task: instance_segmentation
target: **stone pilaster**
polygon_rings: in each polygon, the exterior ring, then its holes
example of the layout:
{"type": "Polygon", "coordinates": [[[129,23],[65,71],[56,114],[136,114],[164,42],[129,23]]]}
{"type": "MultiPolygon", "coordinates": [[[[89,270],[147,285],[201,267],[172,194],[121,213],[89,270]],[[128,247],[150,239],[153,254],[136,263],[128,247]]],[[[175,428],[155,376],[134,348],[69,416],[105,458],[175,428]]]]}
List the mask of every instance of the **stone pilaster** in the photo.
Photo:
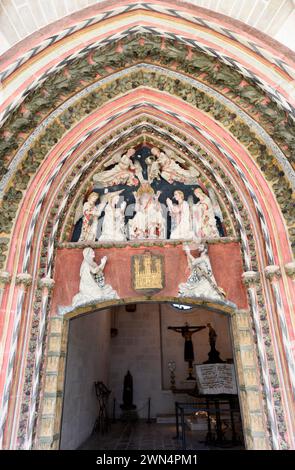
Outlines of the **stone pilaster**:
{"type": "MultiPolygon", "coordinates": [[[[233,330],[235,353],[241,403],[241,410],[243,418],[244,432],[247,448],[256,450],[269,449],[269,438],[265,430],[265,415],[263,411],[264,407],[261,392],[261,388],[259,372],[255,350],[255,346],[249,310],[237,310],[233,316],[232,326],[233,330]]],[[[249,282],[249,278],[257,280],[256,272],[254,276],[247,276],[247,285],[249,282]]]]}
{"type": "Polygon", "coordinates": [[[41,414],[38,426],[36,448],[41,450],[50,449],[58,449],[59,445],[61,421],[64,381],[66,352],[68,329],[68,322],[61,317],[51,317],[48,341],[47,362],[46,366],[44,391],[41,409],[41,414]]]}

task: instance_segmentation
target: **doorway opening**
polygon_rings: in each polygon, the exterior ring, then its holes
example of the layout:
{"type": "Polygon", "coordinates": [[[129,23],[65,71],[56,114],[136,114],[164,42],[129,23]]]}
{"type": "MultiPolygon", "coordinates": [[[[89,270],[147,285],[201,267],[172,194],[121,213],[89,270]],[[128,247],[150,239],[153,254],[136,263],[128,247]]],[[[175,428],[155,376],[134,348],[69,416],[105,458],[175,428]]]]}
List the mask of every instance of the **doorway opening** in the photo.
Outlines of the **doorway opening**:
{"type": "MultiPolygon", "coordinates": [[[[196,379],[197,374],[201,381],[200,369],[195,366],[208,362],[212,348],[212,330],[221,365],[234,369],[234,357],[229,316],[201,307],[182,310],[168,303],[137,303],[139,304],[118,306],[70,319],[69,327],[60,445],[61,449],[121,450],[126,449],[194,449],[243,448],[243,431],[237,391],[232,394],[216,393],[217,377],[211,391],[201,389],[203,384],[196,379]],[[191,328],[190,347],[180,329],[186,324],[191,328]],[[189,376],[188,354],[193,354],[192,380],[189,376]]],[[[206,372],[215,375],[210,364],[206,372]]]]}

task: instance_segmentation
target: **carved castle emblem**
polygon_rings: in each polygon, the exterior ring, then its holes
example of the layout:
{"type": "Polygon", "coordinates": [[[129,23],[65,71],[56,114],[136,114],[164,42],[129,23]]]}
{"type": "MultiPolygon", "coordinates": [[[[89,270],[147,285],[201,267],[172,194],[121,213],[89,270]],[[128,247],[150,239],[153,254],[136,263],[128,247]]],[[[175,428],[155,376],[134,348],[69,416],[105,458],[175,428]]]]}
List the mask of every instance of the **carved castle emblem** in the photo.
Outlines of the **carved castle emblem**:
{"type": "Polygon", "coordinates": [[[132,283],[133,289],[137,291],[150,292],[155,292],[160,290],[164,288],[165,284],[164,279],[164,259],[163,255],[157,255],[147,251],[144,254],[132,256],[132,283]]]}

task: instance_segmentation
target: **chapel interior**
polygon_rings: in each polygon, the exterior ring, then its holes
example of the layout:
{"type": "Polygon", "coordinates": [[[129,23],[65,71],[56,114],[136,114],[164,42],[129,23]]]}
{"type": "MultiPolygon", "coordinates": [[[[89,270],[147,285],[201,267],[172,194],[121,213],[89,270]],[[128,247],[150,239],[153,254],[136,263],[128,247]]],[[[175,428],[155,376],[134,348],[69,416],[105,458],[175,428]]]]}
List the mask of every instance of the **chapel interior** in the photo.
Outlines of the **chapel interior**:
{"type": "Polygon", "coordinates": [[[184,360],[184,339],[182,335],[167,328],[172,325],[182,327],[185,323],[205,327],[192,335],[194,354],[194,365],[208,362],[210,349],[208,324],[217,331],[216,346],[221,360],[228,364],[233,364],[233,354],[229,319],[226,315],[205,309],[191,309],[187,306],[168,304],[153,303],[124,306],[99,311],[78,317],[70,321],[68,352],[65,380],[65,396],[63,406],[61,441],[61,449],[154,449],[182,449],[182,442],[176,439],[175,402],[185,403],[184,418],[186,422],[186,449],[241,449],[244,445],[240,411],[237,396],[233,395],[236,399],[232,406],[223,401],[220,405],[220,419],[222,431],[219,433],[216,427],[216,415],[214,402],[212,402],[210,416],[212,435],[208,437],[208,419],[203,398],[196,398],[200,391],[196,389],[196,373],[192,372],[193,380],[188,380],[188,365],[184,360]],[[124,378],[129,370],[133,380],[133,403],[135,408],[130,416],[120,407],[123,403],[124,378]],[[105,406],[109,424],[99,421],[101,407],[95,391],[95,382],[102,382],[108,390],[105,406]],[[233,413],[234,427],[234,443],[232,437],[231,408],[233,413]],[[174,376],[171,383],[171,371],[174,376]]]}

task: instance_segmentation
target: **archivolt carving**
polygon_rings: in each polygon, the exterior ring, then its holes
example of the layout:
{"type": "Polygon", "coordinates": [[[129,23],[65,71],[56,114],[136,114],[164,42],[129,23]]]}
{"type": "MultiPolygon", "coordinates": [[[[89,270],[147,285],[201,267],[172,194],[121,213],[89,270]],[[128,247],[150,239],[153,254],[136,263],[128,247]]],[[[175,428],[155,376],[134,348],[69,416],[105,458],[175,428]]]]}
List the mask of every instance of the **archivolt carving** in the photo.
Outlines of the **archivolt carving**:
{"type": "MultiPolygon", "coordinates": [[[[115,45],[110,46],[102,51],[93,54],[91,65],[87,58],[77,60],[70,64],[66,72],[62,71],[46,80],[45,85],[28,97],[21,109],[17,110],[1,130],[2,139],[0,149],[3,160],[2,175],[6,172],[7,166],[12,159],[14,150],[25,141],[25,137],[52,108],[60,104],[66,95],[78,91],[83,78],[83,85],[94,80],[98,73],[102,76],[106,74],[105,66],[119,67],[129,62],[156,61],[166,65],[178,63],[178,68],[209,84],[232,99],[256,119],[262,123],[266,130],[274,136],[289,159],[291,156],[295,140],[295,132],[285,113],[267,98],[260,89],[245,81],[239,73],[205,54],[194,52],[187,58],[187,47],[182,44],[175,44],[166,39],[164,53],[161,39],[144,36],[144,46],[137,36],[122,42],[122,53],[118,54],[115,45]],[[226,84],[228,91],[223,92],[226,84]]],[[[98,107],[104,102],[119,93],[123,93],[131,87],[146,85],[174,94],[191,103],[200,109],[211,114],[215,119],[220,121],[239,140],[246,145],[271,183],[288,225],[291,239],[295,236],[295,229],[293,225],[295,214],[294,204],[291,198],[292,191],[284,173],[264,144],[250,129],[248,125],[242,122],[222,104],[191,86],[153,72],[118,80],[103,88],[103,93],[93,92],[81,99],[75,107],[70,107],[61,114],[60,119],[51,124],[27,152],[26,158],[21,164],[3,199],[3,210],[0,222],[3,228],[3,232],[8,234],[12,227],[18,204],[30,179],[49,150],[72,125],[98,107]]],[[[5,243],[1,243],[0,263],[4,264],[6,247],[5,243]]]]}
{"type": "MultiPolygon", "coordinates": [[[[17,211],[18,204],[22,197],[22,193],[29,179],[29,174],[36,170],[43,158],[48,152],[51,146],[55,144],[65,129],[61,122],[64,116],[62,115],[59,121],[52,124],[27,153],[27,158],[22,164],[20,171],[15,175],[14,184],[10,188],[3,199],[3,206],[6,210],[1,213],[1,221],[4,230],[7,234],[12,227],[14,218],[17,211]]],[[[293,223],[295,210],[291,197],[291,189],[288,184],[282,171],[275,164],[274,158],[268,153],[265,146],[256,139],[255,155],[259,146],[259,154],[257,161],[265,171],[267,179],[272,180],[274,188],[277,194],[278,201],[282,207],[282,211],[289,225],[293,223]],[[267,160],[273,167],[267,167],[265,163],[267,160]]],[[[122,80],[116,86],[112,84],[105,90],[104,99],[107,100],[114,95],[111,94],[122,93],[128,86],[130,78],[122,80]]],[[[242,132],[238,132],[239,128],[239,123],[231,125],[230,129],[234,128],[234,132],[244,143],[249,145],[248,150],[251,150],[255,144],[255,137],[253,133],[248,137],[242,132]]],[[[72,120],[81,120],[82,112],[85,116],[89,112],[88,101],[84,98],[78,105],[76,111],[72,110],[72,120]]],[[[154,74],[153,80],[151,79],[150,86],[158,87],[162,77],[154,74]]],[[[1,245],[0,262],[5,260],[4,252],[8,245],[1,245]]],[[[88,98],[92,104],[90,108],[94,107],[94,102],[92,94],[88,98]]],[[[294,228],[290,226],[290,235],[293,236],[294,228]]],[[[136,85],[142,83],[142,79],[138,81],[136,85]]],[[[244,131],[245,124],[240,124],[244,131]]],[[[202,94],[204,100],[207,96],[202,94]]],[[[179,90],[183,90],[180,85],[179,90]]],[[[69,113],[68,109],[65,113],[69,113]]],[[[100,96],[100,103],[102,99],[100,96]]]]}

